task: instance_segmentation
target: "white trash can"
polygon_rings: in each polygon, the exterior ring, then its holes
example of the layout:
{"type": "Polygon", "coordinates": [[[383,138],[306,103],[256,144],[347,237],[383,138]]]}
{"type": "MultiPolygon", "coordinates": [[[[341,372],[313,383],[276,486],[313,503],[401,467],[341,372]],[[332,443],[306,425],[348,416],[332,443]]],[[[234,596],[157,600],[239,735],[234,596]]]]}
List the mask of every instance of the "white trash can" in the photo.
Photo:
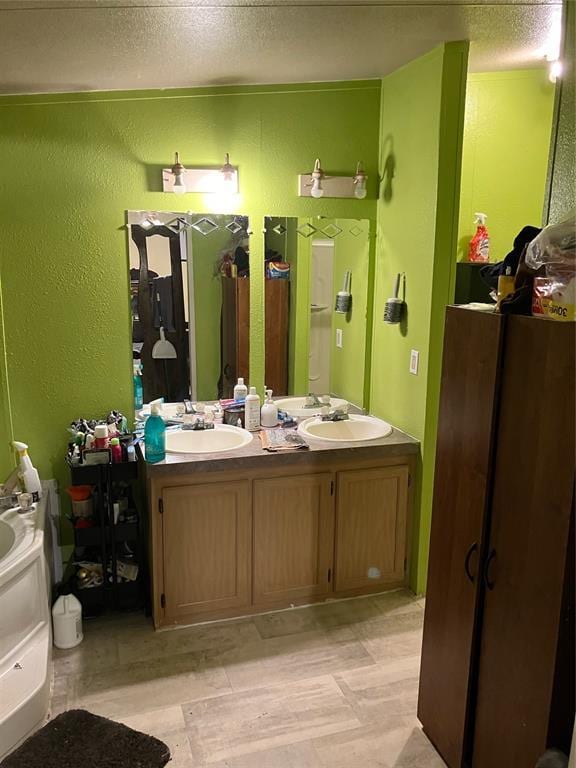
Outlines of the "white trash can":
{"type": "Polygon", "coordinates": [[[80,601],[72,594],[58,597],[52,608],[53,628],[53,637],[54,645],[61,649],[68,649],[76,646],[83,640],[82,623],[82,607],[80,601]]]}

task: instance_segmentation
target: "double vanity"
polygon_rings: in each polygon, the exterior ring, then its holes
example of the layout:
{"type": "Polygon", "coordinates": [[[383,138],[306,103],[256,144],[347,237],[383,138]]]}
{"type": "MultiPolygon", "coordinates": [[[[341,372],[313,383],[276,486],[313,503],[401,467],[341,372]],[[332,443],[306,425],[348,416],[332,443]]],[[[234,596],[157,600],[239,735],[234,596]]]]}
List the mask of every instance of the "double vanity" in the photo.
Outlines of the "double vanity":
{"type": "Polygon", "coordinates": [[[162,463],[145,466],[149,509],[153,615],[156,628],[244,615],[330,599],[355,596],[399,587],[406,583],[412,488],[418,445],[416,440],[377,419],[353,414],[346,421],[324,422],[315,418],[301,422],[299,430],[310,448],[272,453],[263,450],[258,435],[219,425],[207,431],[167,432],[167,447],[177,444],[162,463]]]}

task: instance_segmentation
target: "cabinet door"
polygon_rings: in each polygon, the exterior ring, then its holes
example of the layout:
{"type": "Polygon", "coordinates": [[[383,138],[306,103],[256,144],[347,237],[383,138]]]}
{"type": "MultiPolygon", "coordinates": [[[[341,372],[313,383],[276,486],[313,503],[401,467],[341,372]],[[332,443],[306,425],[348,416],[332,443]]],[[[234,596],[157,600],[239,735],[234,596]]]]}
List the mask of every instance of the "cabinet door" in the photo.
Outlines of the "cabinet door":
{"type": "Polygon", "coordinates": [[[315,475],[254,481],[254,604],[263,604],[322,595],[330,592],[334,534],[334,516],[331,492],[333,475],[327,473],[315,475]]]}
{"type": "Polygon", "coordinates": [[[163,489],[163,547],[165,614],[166,619],[227,609],[244,607],[250,605],[251,541],[251,490],[249,481],[241,481],[184,486],[163,489]]]}
{"type": "Polygon", "coordinates": [[[480,556],[484,549],[484,533],[489,503],[496,403],[500,374],[500,356],[503,316],[488,315],[461,308],[448,307],[446,316],[430,546],[418,707],[418,716],[426,733],[450,768],[458,768],[463,764],[468,745],[479,597],[479,570],[480,556]]]}
{"type": "MultiPolygon", "coordinates": [[[[489,552],[484,571],[486,590],[481,643],[473,760],[474,768],[501,766],[532,768],[547,746],[561,621],[562,595],[567,552],[573,545],[569,532],[573,494],[575,451],[574,410],[575,324],[525,317],[509,317],[507,325],[495,467],[489,552]]],[[[560,675],[565,680],[574,678],[568,661],[560,675]]],[[[565,702],[566,715],[571,707],[565,702]]],[[[549,746],[564,746],[557,742],[549,746]]]]}
{"type": "Polygon", "coordinates": [[[340,592],[403,582],[405,573],[407,506],[409,471],[407,466],[398,466],[340,472],[337,476],[337,491],[335,589],[340,592]]]}

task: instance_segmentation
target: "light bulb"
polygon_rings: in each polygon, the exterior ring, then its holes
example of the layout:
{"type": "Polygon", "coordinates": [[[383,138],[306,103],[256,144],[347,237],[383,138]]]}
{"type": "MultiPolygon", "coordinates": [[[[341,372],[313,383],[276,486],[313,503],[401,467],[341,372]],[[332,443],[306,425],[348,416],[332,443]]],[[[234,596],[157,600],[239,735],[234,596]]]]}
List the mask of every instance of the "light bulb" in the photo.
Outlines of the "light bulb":
{"type": "Polygon", "coordinates": [[[173,186],[173,192],[176,194],[183,194],[187,191],[184,178],[185,168],[179,161],[179,153],[175,152],[175,162],[171,170],[174,177],[173,186]]]}
{"type": "Polygon", "coordinates": [[[364,199],[367,194],[366,185],[367,179],[367,175],[363,169],[361,160],[357,165],[356,173],[353,180],[354,188],[354,196],[358,199],[364,199]]]}
{"type": "Polygon", "coordinates": [[[322,187],[322,181],[324,177],[324,173],[321,167],[319,159],[316,159],[313,171],[311,175],[312,183],[311,192],[311,196],[316,199],[321,198],[324,194],[324,190],[322,187]]]}
{"type": "Polygon", "coordinates": [[[554,83],[562,76],[563,72],[563,64],[559,59],[554,61],[550,62],[549,73],[549,78],[550,82],[554,83]]]}
{"type": "Polygon", "coordinates": [[[174,179],[173,188],[173,192],[176,194],[184,194],[186,191],[186,187],[184,183],[183,179],[181,175],[176,175],[174,179]]]}
{"type": "Polygon", "coordinates": [[[229,160],[229,153],[226,153],[225,158],[225,162],[221,169],[221,177],[220,189],[223,195],[233,195],[236,191],[235,171],[229,160]]]}
{"type": "Polygon", "coordinates": [[[311,196],[317,199],[323,197],[324,191],[321,185],[320,179],[314,179],[312,185],[311,192],[311,196]]]}

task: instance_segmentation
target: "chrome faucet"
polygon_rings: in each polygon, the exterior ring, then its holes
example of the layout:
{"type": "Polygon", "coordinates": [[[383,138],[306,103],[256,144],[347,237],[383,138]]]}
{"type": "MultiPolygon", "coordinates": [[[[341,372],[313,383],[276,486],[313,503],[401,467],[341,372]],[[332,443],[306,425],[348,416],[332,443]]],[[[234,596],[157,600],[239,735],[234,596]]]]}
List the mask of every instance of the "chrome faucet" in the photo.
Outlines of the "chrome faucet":
{"type": "Polygon", "coordinates": [[[321,420],[324,421],[338,422],[340,421],[349,420],[349,416],[347,411],[343,408],[337,408],[333,410],[321,415],[321,420]]]}

